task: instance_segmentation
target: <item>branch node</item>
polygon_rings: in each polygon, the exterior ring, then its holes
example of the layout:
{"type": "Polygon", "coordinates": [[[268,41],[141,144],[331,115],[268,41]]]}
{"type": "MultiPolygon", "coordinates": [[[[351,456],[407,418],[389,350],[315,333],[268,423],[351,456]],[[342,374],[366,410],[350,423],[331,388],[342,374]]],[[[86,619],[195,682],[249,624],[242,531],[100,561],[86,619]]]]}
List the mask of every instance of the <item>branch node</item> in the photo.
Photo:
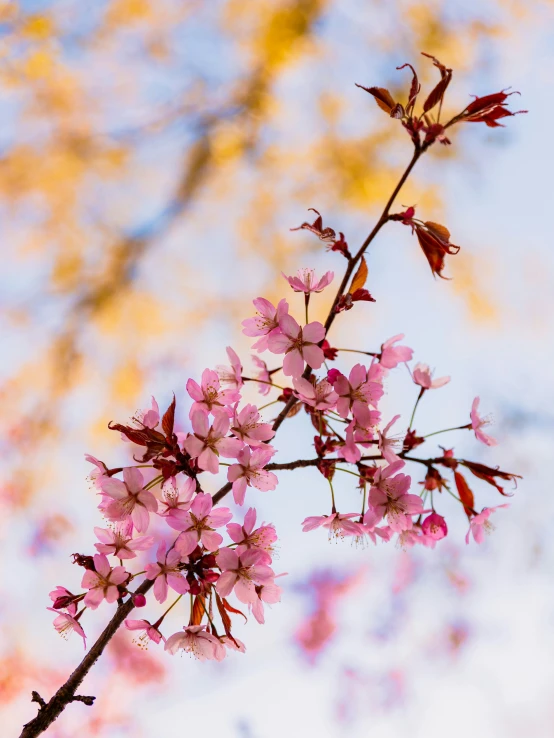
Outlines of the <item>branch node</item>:
{"type": "Polygon", "coordinates": [[[83,703],[88,706],[93,706],[94,702],[96,698],[95,696],[74,695],[71,699],[70,701],[73,702],[77,701],[83,703]]]}
{"type": "Polygon", "coordinates": [[[34,702],[38,703],[40,707],[39,711],[45,708],[47,704],[45,701],[37,691],[33,690],[32,693],[32,697],[31,701],[34,702]]]}

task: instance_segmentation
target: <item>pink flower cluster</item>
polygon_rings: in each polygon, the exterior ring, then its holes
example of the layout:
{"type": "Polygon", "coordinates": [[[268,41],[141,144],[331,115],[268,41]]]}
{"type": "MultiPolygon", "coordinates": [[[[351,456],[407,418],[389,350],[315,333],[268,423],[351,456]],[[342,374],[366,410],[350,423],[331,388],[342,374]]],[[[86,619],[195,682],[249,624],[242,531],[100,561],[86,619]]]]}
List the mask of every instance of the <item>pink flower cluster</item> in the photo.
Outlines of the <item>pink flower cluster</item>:
{"type": "MultiPolygon", "coordinates": [[[[252,357],[259,373],[245,378],[241,360],[231,348],[226,349],[230,364],[203,371],[199,382],[189,378],[185,386],[191,401],[188,431],[175,430],[176,398],[162,416],[154,397],[149,409],[137,412],[129,425],[109,425],[144,454],[137,465],[111,469],[94,457],[86,457],[94,466],[91,476],[100,499],[99,509],[109,524],[96,528],[96,555],[75,554],[75,563],[85,568],[81,583],[83,591],[75,595],[61,586],[51,593],[56,629],[65,636],[73,630],[86,640],[81,620],[85,610],[130,599],[135,607],[145,607],[149,589],[159,606],[173,600],[156,620],[126,619],[126,629],[139,633],[139,644],[163,643],[170,654],[184,649],[200,660],[222,660],[229,649],[244,651],[246,646],[233,636],[231,615],[244,615],[239,606],[245,606],[259,623],[265,623],[264,605],[280,602],[281,594],[271,562],[277,537],[273,524],[256,525],[256,510],[250,506],[242,523],[233,522],[231,509],[214,505],[214,498],[202,489],[202,474],[218,475],[224,465],[227,481],[216,498],[231,490],[236,505],[243,506],[249,488],[266,492],[278,487],[273,469],[315,465],[330,487],[330,512],[305,518],[302,531],[326,528],[331,538],[349,538],[357,543],[396,540],[403,548],[419,544],[432,548],[449,533],[445,518],[435,510],[438,494],[448,485],[438,470],[442,465],[454,473],[455,483],[473,538],[480,544],[495,506],[476,512],[472,493],[459,469],[464,466],[505,495],[495,478],[514,479],[516,475],[455,457],[452,450],[427,460],[408,455],[427,440],[412,428],[419,401],[427,391],[445,386],[451,378],[434,379],[429,366],[419,363],[410,370],[413,350],[402,343],[402,333],[382,343],[378,352],[359,352],[372,357],[368,363],[357,363],[344,372],[328,365],[343,350],[330,347],[323,324],[307,320],[309,297],[324,290],[334,278],[331,271],[319,279],[309,268],[287,279],[293,290],[305,294],[306,324],[297,323],[283,298],[276,307],[262,296],[253,301],[258,315],[243,321],[243,333],[255,339],[254,349],[283,357],[282,365],[272,370],[257,356],[252,357]],[[247,382],[255,382],[263,396],[277,390],[288,415],[294,405],[305,410],[318,434],[313,438],[317,459],[275,465],[275,449],[271,444],[277,426],[263,419],[259,406],[242,400],[247,382]],[[401,427],[399,414],[384,423],[380,406],[389,372],[405,364],[419,390],[408,429],[401,427]],[[354,512],[337,512],[333,476],[342,470],[356,476],[359,499],[354,512]],[[162,630],[165,618],[186,594],[190,604],[187,625],[166,638],[162,630]],[[408,461],[423,464],[427,472],[420,491],[412,491],[412,477],[403,472],[408,461]],[[279,371],[292,382],[292,388],[274,384],[273,375],[279,371]],[[140,555],[143,571],[134,575],[127,567],[140,555]],[[146,575],[140,588],[131,588],[136,577],[146,575]],[[228,602],[233,595],[240,608],[228,602]],[[325,364],[324,374],[314,374],[325,364]],[[217,611],[221,625],[213,620],[217,611]]],[[[459,427],[473,430],[478,440],[489,446],[497,443],[481,430],[486,422],[479,416],[477,397],[471,409],[470,422],[459,427]]]]}

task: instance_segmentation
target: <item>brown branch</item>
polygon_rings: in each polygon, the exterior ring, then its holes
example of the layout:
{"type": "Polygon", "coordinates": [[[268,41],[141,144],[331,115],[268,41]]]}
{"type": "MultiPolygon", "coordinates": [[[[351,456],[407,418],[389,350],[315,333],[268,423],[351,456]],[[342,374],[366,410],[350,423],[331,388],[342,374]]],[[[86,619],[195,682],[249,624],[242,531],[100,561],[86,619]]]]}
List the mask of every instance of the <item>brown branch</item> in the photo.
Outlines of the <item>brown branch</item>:
{"type": "MultiPolygon", "coordinates": [[[[104,630],[83,660],[47,704],[36,691],[32,693],[32,701],[37,702],[40,706],[38,713],[35,718],[25,725],[19,738],[34,738],[44,732],[57,718],[70,702],[80,701],[87,705],[93,705],[94,697],[75,695],[77,690],[90,670],[96,662],[115,633],[134,608],[133,600],[130,596],[127,601],[118,607],[114,615],[104,630]]],[[[146,594],[154,584],[153,580],[146,579],[136,590],[136,594],[146,594]]]]}
{"type": "MultiPolygon", "coordinates": [[[[349,261],[344,275],[328,315],[325,324],[325,338],[336,317],[336,307],[344,294],[353,271],[382,227],[388,220],[390,210],[396,198],[418,160],[422,154],[426,151],[430,144],[424,144],[415,147],[412,158],[389,198],[377,223],[360,247],[357,253],[349,261]]],[[[275,420],[273,426],[274,432],[278,429],[287,416],[290,410],[297,401],[297,397],[291,396],[275,420]]],[[[302,376],[306,379],[311,375],[311,368],[307,366],[302,376]]]]}

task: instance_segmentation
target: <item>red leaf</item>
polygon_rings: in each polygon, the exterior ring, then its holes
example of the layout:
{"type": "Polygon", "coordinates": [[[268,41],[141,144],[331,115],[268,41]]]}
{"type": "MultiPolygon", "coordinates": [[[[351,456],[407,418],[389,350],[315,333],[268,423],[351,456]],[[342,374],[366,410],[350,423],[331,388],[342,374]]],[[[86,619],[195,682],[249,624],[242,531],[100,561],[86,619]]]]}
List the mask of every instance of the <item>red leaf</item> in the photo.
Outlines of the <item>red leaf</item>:
{"type": "Polygon", "coordinates": [[[474,507],[474,497],[464,477],[458,472],[454,472],[455,481],[459,496],[464,506],[464,509],[469,520],[475,514],[474,507]]]}
{"type": "Polygon", "coordinates": [[[356,83],[356,86],[372,95],[380,108],[390,115],[397,105],[390,93],[386,88],[374,87],[367,88],[356,83]]]}
{"type": "MultiPolygon", "coordinates": [[[[491,94],[481,97],[476,97],[467,107],[465,111],[466,114],[471,115],[479,113],[486,109],[502,105],[509,95],[503,91],[491,94]]],[[[516,93],[509,93],[514,94],[516,93]]]]}
{"type": "Polygon", "coordinates": [[[222,602],[224,607],[227,611],[232,613],[241,615],[245,620],[245,622],[247,622],[247,618],[242,611],[238,610],[231,606],[228,601],[224,598],[222,598],[222,602]]]}
{"type": "Polygon", "coordinates": [[[425,52],[421,52],[421,54],[432,60],[434,65],[438,68],[441,74],[441,78],[450,73],[452,73],[452,69],[448,68],[444,65],[435,57],[425,52]]]}
{"type": "Polygon", "coordinates": [[[411,69],[413,76],[408,99],[408,103],[406,107],[406,114],[410,115],[412,111],[421,88],[417,75],[412,65],[407,63],[397,68],[397,70],[401,70],[407,67],[411,69]]]}
{"type": "Polygon", "coordinates": [[[315,212],[318,216],[312,224],[305,222],[298,227],[289,229],[293,231],[304,229],[308,230],[318,236],[321,241],[328,242],[333,242],[336,238],[336,234],[335,230],[329,227],[325,228],[323,227],[321,214],[314,208],[309,208],[309,210],[315,212]]]}
{"type": "Polygon", "coordinates": [[[162,428],[167,438],[170,439],[173,434],[175,416],[176,400],[174,394],[172,402],[166,411],[162,419],[162,428]]]}
{"type": "Polygon", "coordinates": [[[368,270],[366,262],[364,257],[362,257],[360,265],[354,277],[350,286],[349,292],[352,294],[358,290],[364,287],[368,274],[368,270]]]}
{"type": "Polygon", "coordinates": [[[215,592],[217,608],[219,612],[226,635],[231,637],[231,620],[221,600],[220,596],[215,592]]]}
{"type": "Polygon", "coordinates": [[[441,242],[436,239],[428,232],[420,228],[416,228],[416,235],[420,245],[427,259],[433,275],[437,275],[444,279],[448,279],[441,274],[444,267],[445,249],[441,242]]]}
{"type": "MultiPolygon", "coordinates": [[[[138,445],[147,446],[150,439],[148,432],[140,429],[136,429],[116,423],[109,423],[108,428],[122,433],[130,440],[138,445]]],[[[163,439],[164,443],[165,439],[163,439]]]]}
{"type": "Polygon", "coordinates": [[[352,302],[359,301],[367,301],[376,302],[376,301],[367,290],[363,288],[358,288],[352,295],[352,302]]]}
{"type": "Polygon", "coordinates": [[[423,106],[423,111],[427,112],[440,102],[441,102],[452,77],[451,71],[449,71],[439,82],[426,99],[423,106]]]}
{"type": "Polygon", "coordinates": [[[496,488],[503,496],[513,496],[509,493],[503,491],[505,490],[495,481],[495,477],[499,477],[506,480],[510,480],[516,482],[516,478],[520,478],[522,476],[501,471],[499,468],[492,468],[485,465],[474,462],[466,461],[460,462],[471,471],[473,475],[485,481],[496,488]]]}
{"type": "Polygon", "coordinates": [[[194,599],[193,608],[192,608],[190,625],[200,625],[206,610],[205,609],[205,599],[206,599],[204,595],[197,595],[194,599]]]}

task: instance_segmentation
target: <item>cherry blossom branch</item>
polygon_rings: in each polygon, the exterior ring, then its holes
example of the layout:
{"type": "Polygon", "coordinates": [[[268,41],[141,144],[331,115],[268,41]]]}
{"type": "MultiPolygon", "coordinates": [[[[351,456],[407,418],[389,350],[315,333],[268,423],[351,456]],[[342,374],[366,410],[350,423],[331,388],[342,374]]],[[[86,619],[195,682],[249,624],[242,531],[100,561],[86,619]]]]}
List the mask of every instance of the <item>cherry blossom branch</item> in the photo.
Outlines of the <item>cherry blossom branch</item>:
{"type": "MultiPolygon", "coordinates": [[[[119,628],[134,608],[133,596],[130,596],[127,601],[118,607],[114,615],[102,633],[81,662],[67,680],[47,703],[34,691],[32,701],[38,702],[40,706],[38,713],[34,719],[24,725],[20,738],[35,738],[48,729],[48,728],[71,702],[80,701],[88,705],[93,705],[94,697],[79,697],[75,693],[90,670],[102,654],[106,646],[119,628]]],[[[133,594],[146,594],[154,584],[154,581],[146,579],[133,594]]]]}
{"type": "MultiPolygon", "coordinates": [[[[161,418],[155,398],[150,409],[137,414],[130,426],[110,422],[109,427],[144,449],[140,465],[110,469],[95,457],[86,457],[96,467],[92,476],[102,498],[99,508],[106,518],[118,524],[113,530],[94,529],[99,540],[96,555],[73,554],[76,563],[85,569],[81,586],[89,591],[75,595],[59,585],[51,594],[56,630],[71,629],[86,637],[79,620],[87,608],[95,609],[104,600],[118,603],[117,610],[87,655],[48,703],[35,691],[31,699],[40,706],[37,716],[24,726],[21,738],[34,738],[46,730],[70,702],[79,701],[91,706],[96,698],[75,693],[123,621],[130,630],[145,630],[145,635],[174,655],[180,648],[207,659],[225,659],[226,649],[244,651],[245,646],[232,635],[230,613],[246,616],[225,599],[233,592],[263,624],[263,602],[273,604],[281,598],[270,556],[277,536],[273,525],[263,524],[255,530],[256,510],[250,507],[241,524],[229,523],[233,516],[228,508],[211,509],[232,490],[236,504],[243,505],[248,485],[266,491],[275,488],[278,480],[272,471],[315,466],[330,484],[332,514],[307,517],[302,524],[304,532],[325,526],[332,535],[390,539],[397,532],[400,540],[431,544],[447,535],[445,519],[434,511],[433,491],[445,489],[462,504],[475,539],[479,544],[492,507],[476,513],[473,494],[457,467],[462,466],[506,495],[496,478],[515,481],[518,475],[455,457],[453,449],[443,451],[443,457],[423,459],[407,455],[428,437],[454,428],[418,437],[412,427],[416,408],[425,390],[443,386],[450,377],[433,379],[428,366],[419,363],[410,376],[421,388],[400,453],[393,452],[397,441],[388,433],[398,415],[373,437],[380,420],[376,404],[383,393],[382,381],[388,370],[412,359],[412,348],[394,345],[403,336],[395,336],[382,344],[380,353],[359,352],[376,358],[368,369],[357,363],[347,379],[338,369],[328,370],[327,378],[315,383],[305,381],[336,351],[324,340],[337,315],[358,300],[374,300],[364,286],[368,269],[363,255],[386,222],[398,221],[413,228],[434,275],[441,276],[445,254],[458,253],[445,226],[414,218],[415,208],[391,216],[390,209],[421,155],[436,141],[450,144],[443,131],[455,122],[480,121],[496,128],[498,119],[515,114],[507,109],[505,92],[476,99],[444,127],[439,122],[443,96],[453,73],[431,56],[442,78],[424,103],[421,117],[412,115],[420,86],[412,66],[413,77],[407,107],[395,102],[388,91],[379,87],[364,88],[390,117],[401,121],[414,143],[414,153],[372,230],[353,257],[342,233],[323,228],[320,213],[315,224],[303,224],[347,258],[347,267],[324,324],[307,322],[310,292],[321,292],[334,278],[329,271],[315,284],[313,270],[300,270],[301,278],[287,278],[293,290],[305,292],[306,325],[303,330],[289,314],[286,299],[275,309],[264,297],[254,301],[261,313],[243,323],[246,335],[263,336],[254,348],[286,354],[282,367],[268,371],[265,362],[256,361],[263,370],[260,378],[243,377],[241,360],[229,346],[227,350],[232,369],[204,370],[201,385],[191,378],[186,390],[194,401],[190,416],[193,431],[182,436],[174,430],[176,397],[161,418]],[[304,404],[319,435],[314,438],[317,458],[269,464],[275,449],[268,444],[298,401],[304,404]],[[147,531],[151,513],[158,513],[179,536],[168,550],[164,537],[159,540],[156,559],[135,575],[125,569],[122,561],[155,544],[155,536],[133,535],[147,531]],[[332,481],[335,470],[358,477],[363,488],[362,513],[338,513],[332,481]],[[169,586],[180,595],[156,622],[125,620],[134,608],[146,604],[145,594],[151,589],[160,605],[167,600],[169,586]],[[240,387],[247,380],[283,390],[281,397],[261,407],[249,404],[239,411],[240,387]],[[158,626],[186,592],[190,594],[190,623],[165,640],[158,626]],[[426,466],[425,486],[419,495],[407,494],[412,478],[397,473],[407,460],[426,466]],[[203,492],[197,477],[202,472],[218,473],[221,464],[226,467],[228,481],[212,496],[203,492]],[[272,425],[259,421],[259,410],[286,399],[284,406],[272,425]],[[278,386],[267,379],[279,370],[292,379],[295,390],[278,386]],[[459,498],[452,494],[435,464],[452,471],[459,498]],[[152,466],[160,473],[146,482],[138,469],[152,466]],[[127,588],[136,576],[146,574],[146,578],[133,594],[127,588]],[[232,543],[225,545],[216,529],[226,525],[232,543]],[[423,503],[430,493],[432,513],[422,521],[423,503]],[[329,423],[336,420],[347,425],[344,439],[329,423]],[[378,454],[362,456],[359,444],[365,448],[376,443],[378,454]],[[218,613],[225,635],[219,635],[212,616],[218,613]],[[119,566],[112,567],[106,554],[119,559],[119,566]],[[434,122],[431,112],[438,103],[439,114],[434,122]],[[353,464],[358,473],[336,464],[353,464]],[[371,484],[366,512],[366,483],[371,484]],[[158,499],[150,490],[161,485],[158,499]],[[385,459],[389,466],[378,466],[374,462],[385,459]],[[232,464],[221,461],[220,457],[237,460],[232,464]],[[375,527],[386,517],[387,527],[375,527]]],[[[489,446],[497,442],[481,430],[488,421],[479,415],[479,398],[475,398],[470,414],[471,423],[456,429],[473,428],[477,439],[489,446]]]]}

